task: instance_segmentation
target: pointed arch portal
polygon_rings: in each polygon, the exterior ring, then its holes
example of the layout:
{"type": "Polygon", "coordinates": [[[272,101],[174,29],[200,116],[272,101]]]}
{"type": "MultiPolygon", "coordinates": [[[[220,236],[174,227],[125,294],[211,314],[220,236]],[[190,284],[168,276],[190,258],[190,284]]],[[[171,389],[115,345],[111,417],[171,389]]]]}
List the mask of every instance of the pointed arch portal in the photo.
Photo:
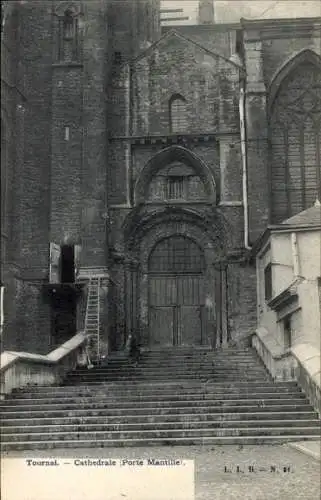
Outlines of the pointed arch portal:
{"type": "Polygon", "coordinates": [[[219,264],[224,258],[227,246],[227,235],[225,223],[217,212],[208,220],[202,215],[186,209],[167,207],[150,212],[143,209],[133,217],[129,217],[124,225],[124,232],[128,254],[132,256],[133,264],[127,268],[126,274],[127,304],[126,309],[127,329],[136,328],[143,348],[151,348],[159,346],[205,346],[213,348],[226,344],[229,338],[227,287],[227,270],[219,264]]]}

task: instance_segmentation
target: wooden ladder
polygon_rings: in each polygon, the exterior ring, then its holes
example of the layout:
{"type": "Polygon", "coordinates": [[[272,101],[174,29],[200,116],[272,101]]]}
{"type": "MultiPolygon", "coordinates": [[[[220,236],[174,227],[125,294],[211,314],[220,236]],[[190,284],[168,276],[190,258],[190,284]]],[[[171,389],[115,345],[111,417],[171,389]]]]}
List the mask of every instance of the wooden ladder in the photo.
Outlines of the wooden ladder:
{"type": "Polygon", "coordinates": [[[90,277],[88,285],[88,290],[86,310],[85,323],[85,331],[88,341],[89,355],[91,360],[96,362],[100,362],[100,295],[101,277],[90,277]]]}

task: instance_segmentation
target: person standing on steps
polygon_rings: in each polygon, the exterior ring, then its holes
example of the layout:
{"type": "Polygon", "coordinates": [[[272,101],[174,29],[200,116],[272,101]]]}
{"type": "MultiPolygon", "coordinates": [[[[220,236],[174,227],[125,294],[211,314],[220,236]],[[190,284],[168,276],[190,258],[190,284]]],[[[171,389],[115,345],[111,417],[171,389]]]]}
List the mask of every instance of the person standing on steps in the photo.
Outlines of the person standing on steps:
{"type": "Polygon", "coordinates": [[[137,367],[140,356],[140,350],[138,342],[137,337],[133,330],[131,330],[128,337],[126,344],[126,346],[127,350],[128,348],[129,358],[134,365],[137,367]]]}

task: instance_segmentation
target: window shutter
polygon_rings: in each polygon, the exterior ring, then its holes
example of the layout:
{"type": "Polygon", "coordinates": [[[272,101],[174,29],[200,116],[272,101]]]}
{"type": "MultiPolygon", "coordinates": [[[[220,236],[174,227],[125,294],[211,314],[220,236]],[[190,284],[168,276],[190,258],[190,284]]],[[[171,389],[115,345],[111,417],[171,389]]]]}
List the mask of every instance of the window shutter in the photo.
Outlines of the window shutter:
{"type": "Polygon", "coordinates": [[[61,249],[60,245],[58,245],[54,243],[50,243],[50,258],[49,279],[50,283],[59,283],[60,281],[60,265],[61,249]]]}
{"type": "Polygon", "coordinates": [[[0,296],[0,317],[1,315],[0,322],[1,320],[0,324],[1,332],[2,334],[2,331],[4,323],[4,295],[5,287],[3,286],[1,286],[0,291],[1,295],[0,296]]]}
{"type": "Polygon", "coordinates": [[[75,279],[75,281],[79,273],[80,267],[80,261],[81,249],[81,245],[75,245],[74,248],[74,261],[75,279]]]}

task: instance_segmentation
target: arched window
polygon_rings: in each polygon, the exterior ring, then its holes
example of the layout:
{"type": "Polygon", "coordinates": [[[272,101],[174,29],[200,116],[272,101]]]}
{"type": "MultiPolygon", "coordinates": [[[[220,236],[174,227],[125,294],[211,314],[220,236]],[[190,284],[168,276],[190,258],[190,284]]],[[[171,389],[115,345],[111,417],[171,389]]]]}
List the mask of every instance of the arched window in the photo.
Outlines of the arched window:
{"type": "Polygon", "coordinates": [[[309,61],[303,61],[284,79],[275,98],[271,112],[270,126],[271,134],[271,180],[272,202],[272,222],[277,223],[313,205],[316,198],[320,197],[321,187],[320,173],[321,167],[321,71],[316,65],[309,61]]]}
{"type": "Polygon", "coordinates": [[[196,173],[193,168],[179,161],[174,161],[167,166],[160,170],[152,180],[149,187],[148,198],[149,201],[162,201],[174,203],[184,201],[203,201],[206,199],[206,195],[203,182],[196,173]]]}
{"type": "Polygon", "coordinates": [[[78,19],[75,13],[71,9],[67,9],[64,13],[59,22],[59,59],[63,61],[74,61],[78,59],[78,19]]]}
{"type": "Polygon", "coordinates": [[[71,10],[66,10],[65,13],[63,21],[63,34],[64,40],[69,40],[73,39],[74,35],[74,19],[71,10]]]}
{"type": "Polygon", "coordinates": [[[187,118],[186,101],[184,97],[178,94],[174,94],[171,98],[169,102],[170,127],[171,133],[178,133],[186,131],[187,127],[187,118]]]}
{"type": "Polygon", "coordinates": [[[201,273],[204,269],[204,256],[199,246],[192,240],[184,236],[177,235],[166,238],[157,243],[150,255],[149,262],[149,271],[157,274],[162,273],[166,274],[171,273],[177,274],[178,273],[201,273]]]}

